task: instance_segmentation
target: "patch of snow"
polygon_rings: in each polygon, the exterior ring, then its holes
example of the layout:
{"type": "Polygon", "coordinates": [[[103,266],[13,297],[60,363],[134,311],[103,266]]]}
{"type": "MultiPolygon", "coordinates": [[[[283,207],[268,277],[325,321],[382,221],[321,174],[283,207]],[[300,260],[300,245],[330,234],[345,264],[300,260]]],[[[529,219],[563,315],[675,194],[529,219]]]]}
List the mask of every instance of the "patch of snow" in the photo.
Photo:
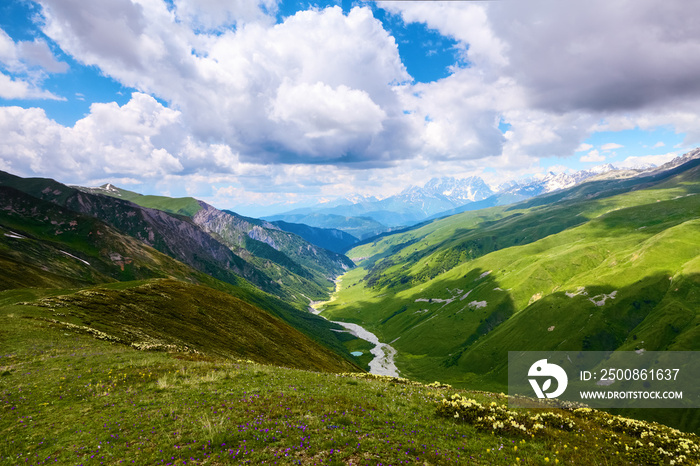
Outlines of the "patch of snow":
{"type": "Polygon", "coordinates": [[[67,255],[68,256],[80,261],[89,266],[91,265],[86,261],[75,256],[65,251],[60,250],[60,252],[67,255]]]}
{"type": "Polygon", "coordinates": [[[460,296],[460,301],[461,301],[467,298],[469,295],[473,290],[469,290],[468,292],[461,297],[460,296]]]}
{"type": "Polygon", "coordinates": [[[26,237],[24,237],[14,232],[9,232],[11,233],[5,233],[5,236],[10,238],[19,239],[26,239],[26,237]]]}
{"type": "Polygon", "coordinates": [[[603,306],[605,303],[607,299],[615,299],[617,292],[617,290],[616,290],[609,294],[605,294],[594,296],[593,298],[589,298],[589,302],[590,301],[595,305],[599,307],[603,306]]]}
{"type": "Polygon", "coordinates": [[[490,270],[488,271],[487,271],[481,274],[478,279],[481,279],[487,276],[493,272],[490,270]]]}
{"type": "Polygon", "coordinates": [[[555,326],[550,326],[549,328],[548,326],[548,331],[550,332],[554,330],[555,328],[555,326]]]}
{"type": "Polygon", "coordinates": [[[496,291],[505,291],[499,287],[497,287],[492,290],[496,291]]]}
{"type": "Polygon", "coordinates": [[[567,297],[572,298],[579,295],[587,296],[589,294],[585,291],[585,287],[579,287],[574,293],[568,292],[565,293],[567,297]]]}
{"type": "Polygon", "coordinates": [[[474,309],[478,309],[483,308],[487,306],[487,302],[485,301],[473,301],[468,304],[468,305],[474,309]]]}

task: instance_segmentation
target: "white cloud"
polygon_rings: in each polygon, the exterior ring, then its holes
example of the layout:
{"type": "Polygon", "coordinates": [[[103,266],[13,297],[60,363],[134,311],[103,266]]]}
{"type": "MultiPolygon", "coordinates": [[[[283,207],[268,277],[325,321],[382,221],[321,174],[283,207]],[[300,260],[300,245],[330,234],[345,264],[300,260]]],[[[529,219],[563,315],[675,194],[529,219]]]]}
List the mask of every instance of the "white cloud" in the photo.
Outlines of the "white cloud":
{"type": "Polygon", "coordinates": [[[245,24],[249,22],[273,22],[274,18],[272,16],[277,10],[277,0],[261,0],[257,1],[245,0],[175,0],[176,13],[179,18],[191,24],[194,28],[212,30],[219,30],[226,26],[245,24]]]}
{"type": "Polygon", "coordinates": [[[601,146],[601,150],[605,151],[609,151],[617,149],[624,147],[625,146],[615,143],[606,143],[601,146]]]}
{"type": "Polygon", "coordinates": [[[9,99],[37,99],[66,100],[49,91],[41,89],[41,85],[48,73],[63,73],[69,68],[66,63],[57,61],[45,41],[38,39],[31,41],[22,41],[15,43],[12,39],[4,30],[0,28],[0,65],[7,73],[0,72],[0,98],[9,99]]]}
{"type": "Polygon", "coordinates": [[[0,107],[0,132],[6,136],[0,148],[0,157],[12,166],[14,171],[21,175],[44,175],[77,182],[109,175],[116,177],[138,177],[143,179],[156,178],[166,174],[182,172],[187,164],[186,140],[173,136],[182,133],[179,112],[163,107],[151,97],[135,92],[130,102],[121,107],[116,104],[93,104],[89,115],[76,123],[74,127],[65,127],[48,118],[43,110],[34,108],[0,107]]]}
{"type": "Polygon", "coordinates": [[[590,151],[587,155],[581,156],[579,160],[582,162],[601,162],[605,160],[605,156],[601,154],[597,150],[593,149],[595,150],[590,151]]]}
{"type": "Polygon", "coordinates": [[[589,150],[593,148],[593,145],[586,143],[581,143],[575,150],[575,152],[584,152],[589,150]]]}
{"type": "Polygon", "coordinates": [[[619,168],[634,168],[650,164],[659,166],[670,161],[679,155],[676,153],[672,152],[658,155],[634,156],[628,157],[624,160],[620,162],[615,162],[615,166],[619,168]]]}
{"type": "Polygon", "coordinates": [[[660,141],[656,143],[651,147],[654,148],[658,148],[665,147],[665,143],[662,141],[660,141]]]}
{"type": "Polygon", "coordinates": [[[368,96],[367,92],[340,85],[335,89],[323,83],[292,85],[286,80],[279,88],[270,110],[269,119],[274,122],[290,126],[301,134],[292,133],[292,137],[284,144],[296,152],[324,158],[331,156],[341,157],[364,139],[364,147],[370,144],[371,138],[383,129],[383,122],[388,115],[368,96]],[[335,154],[328,153],[335,150],[335,154]]]}
{"type": "Polygon", "coordinates": [[[17,44],[19,55],[29,66],[38,66],[51,73],[65,73],[69,68],[68,64],[64,62],[59,62],[55,57],[45,41],[38,39],[31,41],[22,41],[17,44]]]}
{"type": "Polygon", "coordinates": [[[489,19],[495,34],[507,45],[509,64],[506,71],[526,87],[534,105],[559,111],[578,111],[586,109],[594,111],[636,111],[655,105],[681,101],[700,95],[700,83],[696,78],[700,71],[700,36],[700,30],[692,25],[700,10],[700,4],[695,2],[660,3],[653,0],[622,0],[614,2],[595,0],[560,2],[556,0],[531,0],[523,2],[495,2],[489,12],[489,19]]]}
{"type": "MultiPolygon", "coordinates": [[[[368,8],[355,8],[346,15],[338,7],[317,11],[301,11],[277,25],[252,22],[221,33],[196,33],[158,2],[118,0],[108,0],[91,6],[55,0],[42,0],[46,22],[44,32],[80,61],[95,65],[122,83],[159,96],[181,111],[183,120],[198,139],[223,141],[249,161],[317,163],[327,161],[346,163],[387,163],[393,158],[407,156],[404,134],[409,134],[395,88],[409,78],[398,54],[397,45],[368,8]],[[302,115],[302,106],[310,110],[314,102],[313,113],[302,115]],[[322,102],[323,95],[331,97],[331,101],[322,102]],[[332,133],[344,135],[336,138],[329,137],[332,133]],[[117,45],[112,37],[121,37],[117,45]]],[[[225,5],[221,2],[210,2],[210,6],[225,5]]]]}
{"type": "Polygon", "coordinates": [[[39,88],[32,83],[17,78],[13,78],[0,72],[0,98],[9,99],[40,99],[61,100],[65,100],[65,99],[50,92],[39,88]]]}

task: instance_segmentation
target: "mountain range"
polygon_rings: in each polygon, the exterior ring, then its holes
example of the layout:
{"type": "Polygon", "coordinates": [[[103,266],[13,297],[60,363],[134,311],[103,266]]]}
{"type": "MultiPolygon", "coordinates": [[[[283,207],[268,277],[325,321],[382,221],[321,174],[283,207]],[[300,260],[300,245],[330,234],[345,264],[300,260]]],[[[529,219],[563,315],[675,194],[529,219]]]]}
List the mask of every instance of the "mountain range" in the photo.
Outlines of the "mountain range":
{"type": "MultiPolygon", "coordinates": [[[[253,358],[268,362],[283,362],[289,345],[311,348],[308,360],[297,360],[299,365],[338,371],[358,369],[343,343],[348,339],[336,331],[341,327],[307,312],[308,302],[326,298],[336,276],[354,266],[347,257],[313,245],[296,234],[286,232],[264,221],[250,220],[191,199],[174,199],[139,195],[108,185],[101,188],[75,188],[44,178],[25,179],[0,171],[0,292],[21,289],[44,290],[50,294],[66,294],[65,302],[80,302],[77,307],[90,310],[80,321],[82,326],[97,332],[115,320],[130,328],[129,337],[112,335],[130,343],[160,339],[151,320],[135,319],[125,310],[117,312],[123,304],[115,305],[108,317],[95,315],[103,309],[92,297],[105,295],[106,291],[92,292],[93,287],[118,284],[122,289],[136,290],[134,296],[143,296],[157,289],[162,290],[132,311],[175,315],[177,307],[167,312],[168,302],[185,302],[179,297],[192,293],[198,296],[189,308],[202,319],[210,318],[212,309],[222,309],[222,302],[228,300],[231,310],[244,310],[251,317],[236,324],[239,337],[253,331],[245,325],[275,327],[275,354],[253,358]],[[154,299],[162,302],[150,311],[154,299]],[[161,208],[146,207],[155,203],[161,208]]],[[[200,336],[194,340],[187,332],[167,344],[203,350],[222,337],[214,335],[215,327],[205,327],[201,330],[210,337],[200,336]]],[[[229,348],[215,350],[251,357],[250,350],[229,348]]]]}
{"type": "Polygon", "coordinates": [[[382,199],[355,195],[329,202],[265,217],[267,220],[295,222],[317,227],[332,228],[344,231],[357,237],[360,242],[381,233],[390,232],[428,220],[447,216],[467,211],[509,204],[574,186],[585,181],[605,177],[626,177],[641,176],[654,170],[656,166],[649,164],[630,169],[618,169],[610,163],[571,173],[558,173],[550,172],[533,177],[512,181],[493,187],[488,185],[479,177],[474,176],[461,179],[450,177],[432,178],[422,186],[410,186],[398,194],[382,199]]]}
{"type": "MultiPolygon", "coordinates": [[[[599,170],[581,180],[552,174],[537,180],[543,193],[532,197],[533,182],[507,186],[500,195],[523,195],[525,200],[434,219],[357,243],[343,256],[282,228],[295,229],[307,236],[349,240],[339,232],[244,217],[194,199],[144,196],[108,184],[97,188],[70,187],[46,178],[23,178],[0,172],[0,306],[5,320],[20,316],[42,326],[47,325],[140,350],[166,351],[183,358],[245,358],[261,363],[332,372],[360,372],[368,360],[349,354],[369,344],[343,331],[341,326],[306,311],[310,301],[327,300],[341,273],[335,295],[321,307],[323,317],[362,325],[398,351],[396,363],[402,375],[423,382],[438,380],[457,386],[502,391],[506,383],[508,350],[573,350],[700,351],[700,261],[700,148],[665,165],[644,170],[599,170]]],[[[405,189],[402,200],[420,200],[469,199],[472,208],[499,197],[473,178],[467,184],[448,179],[428,182],[430,196],[416,189],[405,189]]],[[[700,430],[700,417],[692,413],[668,411],[634,414],[693,431],[700,430]]]]}

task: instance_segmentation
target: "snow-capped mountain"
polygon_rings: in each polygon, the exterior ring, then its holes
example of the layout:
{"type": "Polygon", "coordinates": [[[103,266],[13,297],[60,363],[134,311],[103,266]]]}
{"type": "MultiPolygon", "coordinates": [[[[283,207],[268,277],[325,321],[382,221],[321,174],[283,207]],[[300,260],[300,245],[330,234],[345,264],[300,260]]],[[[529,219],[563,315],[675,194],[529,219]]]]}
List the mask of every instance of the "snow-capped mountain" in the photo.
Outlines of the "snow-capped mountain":
{"type": "Polygon", "coordinates": [[[578,171],[573,173],[556,173],[551,172],[533,177],[509,182],[499,186],[496,191],[499,194],[507,194],[513,196],[515,200],[522,195],[522,199],[571,187],[589,178],[612,171],[617,169],[613,165],[609,164],[605,164],[585,170],[578,171]]]}
{"type": "Polygon", "coordinates": [[[350,219],[378,222],[389,229],[393,227],[409,226],[428,219],[460,212],[513,203],[536,196],[572,187],[588,180],[616,179],[650,175],[657,172],[671,169],[694,158],[700,158],[700,149],[696,149],[680,157],[676,157],[669,162],[659,167],[647,163],[636,166],[619,169],[609,163],[570,173],[556,173],[550,172],[528,178],[511,181],[492,189],[480,177],[470,177],[462,179],[451,177],[432,178],[422,186],[410,186],[398,194],[382,199],[358,195],[351,196],[315,207],[276,215],[275,219],[283,219],[293,213],[321,215],[326,222],[333,226],[331,219],[334,216],[346,222],[350,219]]]}
{"type": "Polygon", "coordinates": [[[475,202],[486,198],[494,194],[490,187],[479,177],[470,177],[463,179],[457,179],[453,177],[444,177],[440,178],[434,178],[427,182],[422,189],[427,192],[434,194],[441,194],[451,201],[456,203],[475,202]]]}

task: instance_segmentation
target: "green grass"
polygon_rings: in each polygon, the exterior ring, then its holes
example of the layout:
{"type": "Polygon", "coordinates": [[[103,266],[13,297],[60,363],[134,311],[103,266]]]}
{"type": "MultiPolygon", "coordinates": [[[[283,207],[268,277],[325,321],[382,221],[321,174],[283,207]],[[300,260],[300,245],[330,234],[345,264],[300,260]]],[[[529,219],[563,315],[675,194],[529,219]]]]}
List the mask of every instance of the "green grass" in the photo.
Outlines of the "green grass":
{"type": "Polygon", "coordinates": [[[174,214],[190,217],[194,216],[202,208],[197,200],[191,197],[173,198],[165,196],[145,195],[124,189],[112,186],[112,190],[100,188],[79,188],[89,193],[105,195],[132,202],[143,207],[155,209],[174,214]]]}
{"type": "MultiPolygon", "coordinates": [[[[20,317],[58,324],[73,332],[89,333],[106,340],[145,349],[169,349],[196,355],[201,353],[221,357],[250,359],[254,361],[291,367],[337,372],[356,370],[355,366],[335,353],[313,341],[297,330],[268,313],[244,301],[204,286],[188,284],[174,280],[162,279],[100,286],[46,297],[12,306],[12,312],[20,317]]],[[[11,292],[9,296],[16,296],[16,292],[11,292]]],[[[345,352],[347,359],[353,358],[345,352]]]]}
{"type": "MultiPolygon", "coordinates": [[[[356,247],[347,253],[361,265],[345,274],[334,300],[325,305],[323,314],[331,319],[359,323],[398,350],[397,365],[403,376],[426,382],[438,379],[462,387],[504,391],[508,350],[700,350],[700,200],[700,168],[693,166],[673,176],[636,181],[586,183],[570,190],[507,207],[498,207],[456,215],[356,247]]],[[[700,415],[678,416],[669,422],[700,432],[700,415]]]]}
{"type": "MultiPolygon", "coordinates": [[[[0,306],[0,432],[0,464],[328,464],[332,465],[425,464],[527,464],[650,464],[657,457],[652,449],[634,444],[638,440],[659,442],[664,434],[688,438],[689,460],[698,461],[698,438],[645,423],[640,424],[594,412],[581,415],[563,411],[554,412],[577,425],[574,430],[564,430],[550,424],[532,436],[486,427],[469,420],[466,410],[459,419],[443,408],[455,393],[489,407],[493,403],[503,409],[506,400],[500,395],[432,387],[392,378],[330,374],[275,367],[205,355],[143,351],[112,342],[98,340],[53,323],[21,317],[11,306],[0,306]],[[642,437],[642,432],[653,432],[653,437],[642,437]]],[[[522,415],[532,418],[543,410],[532,410],[522,415]]],[[[660,464],[670,464],[665,456],[660,464]]]]}

